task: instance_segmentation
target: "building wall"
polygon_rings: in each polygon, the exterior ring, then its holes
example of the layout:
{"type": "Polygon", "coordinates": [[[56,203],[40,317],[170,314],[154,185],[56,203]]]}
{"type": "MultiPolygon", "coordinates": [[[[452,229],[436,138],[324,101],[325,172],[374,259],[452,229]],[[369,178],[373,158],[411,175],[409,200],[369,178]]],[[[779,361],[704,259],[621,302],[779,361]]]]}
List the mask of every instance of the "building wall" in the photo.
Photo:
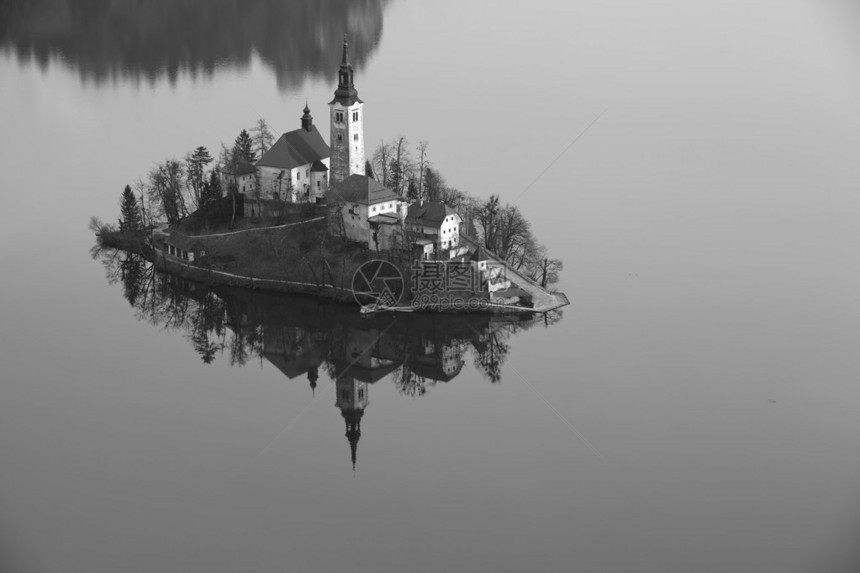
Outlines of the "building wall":
{"type": "Polygon", "coordinates": [[[351,106],[347,107],[335,101],[331,106],[330,113],[330,141],[331,153],[330,178],[333,185],[342,181],[351,174],[365,174],[365,154],[363,132],[363,104],[357,102],[351,106]]]}
{"type": "Polygon", "coordinates": [[[367,205],[354,204],[345,204],[342,209],[345,232],[348,239],[351,240],[368,244],[370,236],[369,229],[369,224],[367,220],[367,205]]]}
{"type": "Polygon", "coordinates": [[[258,192],[256,176],[254,173],[237,176],[221,172],[220,177],[223,196],[228,196],[229,184],[235,181],[237,184],[239,192],[249,196],[256,196],[258,192]]]}
{"type": "MultiPolygon", "coordinates": [[[[312,171],[310,181],[310,194],[308,198],[310,202],[320,202],[324,200],[328,186],[328,178],[331,171],[312,171]]],[[[329,164],[329,159],[327,158],[322,161],[328,168],[329,164]]]]}
{"type": "Polygon", "coordinates": [[[459,216],[455,215],[450,215],[445,218],[440,227],[439,234],[439,244],[440,248],[456,248],[459,244],[459,216]]]}
{"type": "MultiPolygon", "coordinates": [[[[290,170],[264,166],[258,167],[260,175],[260,197],[266,199],[276,198],[273,193],[277,191],[277,177],[283,170],[284,174],[280,187],[280,198],[292,202],[315,202],[316,197],[324,197],[327,184],[328,172],[312,172],[310,163],[290,170]],[[319,187],[315,184],[319,182],[319,187]]],[[[321,161],[328,167],[330,161],[328,157],[321,161]]]]}
{"type": "Polygon", "coordinates": [[[372,205],[369,208],[369,212],[371,217],[382,214],[389,213],[399,213],[399,201],[395,199],[390,200],[385,202],[372,205]]]}
{"type": "Polygon", "coordinates": [[[283,170],[284,174],[280,187],[280,192],[282,197],[289,187],[289,183],[293,176],[290,170],[285,170],[278,168],[263,166],[259,166],[258,169],[260,176],[260,190],[259,197],[266,199],[270,199],[274,197],[273,192],[277,192],[277,177],[283,170]]]}
{"type": "MultiPolygon", "coordinates": [[[[398,224],[383,224],[378,226],[376,233],[376,242],[381,251],[389,251],[401,249],[403,246],[403,238],[402,227],[398,224]]],[[[376,246],[374,242],[373,232],[372,229],[368,247],[375,250],[376,246]]]]}

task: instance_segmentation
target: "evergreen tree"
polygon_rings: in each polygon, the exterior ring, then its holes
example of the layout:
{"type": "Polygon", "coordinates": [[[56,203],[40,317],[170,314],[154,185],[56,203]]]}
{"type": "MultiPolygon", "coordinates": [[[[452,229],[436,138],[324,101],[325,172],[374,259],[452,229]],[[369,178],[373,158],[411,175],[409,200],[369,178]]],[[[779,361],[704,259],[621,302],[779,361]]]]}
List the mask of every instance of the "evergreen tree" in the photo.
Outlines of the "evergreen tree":
{"type": "Polygon", "coordinates": [[[367,159],[365,166],[365,175],[370,178],[375,179],[373,168],[371,162],[367,159]]]}
{"type": "Polygon", "coordinates": [[[253,142],[247,130],[243,129],[237,137],[234,143],[234,149],[233,153],[235,161],[243,160],[252,163],[256,161],[256,157],[253,148],[253,142]]]}
{"type": "Polygon", "coordinates": [[[186,157],[186,173],[187,181],[192,191],[192,198],[197,208],[203,207],[203,189],[205,178],[205,167],[214,160],[205,146],[200,146],[186,157]]]}
{"type": "Polygon", "coordinates": [[[121,215],[122,227],[124,231],[129,232],[138,231],[142,229],[142,219],[140,210],[135,196],[130,186],[126,184],[121,197],[121,215]]]}
{"type": "Polygon", "coordinates": [[[443,193],[442,191],[445,185],[443,178],[434,170],[429,167],[426,167],[424,175],[424,190],[426,197],[429,201],[441,201],[443,193]]]}
{"type": "Polygon", "coordinates": [[[419,193],[418,186],[414,177],[409,179],[407,190],[407,199],[412,200],[416,200],[420,198],[419,193]]]}
{"type": "Polygon", "coordinates": [[[214,170],[210,172],[208,179],[204,181],[201,197],[201,208],[217,201],[222,197],[223,193],[220,178],[217,171],[214,170]]]}

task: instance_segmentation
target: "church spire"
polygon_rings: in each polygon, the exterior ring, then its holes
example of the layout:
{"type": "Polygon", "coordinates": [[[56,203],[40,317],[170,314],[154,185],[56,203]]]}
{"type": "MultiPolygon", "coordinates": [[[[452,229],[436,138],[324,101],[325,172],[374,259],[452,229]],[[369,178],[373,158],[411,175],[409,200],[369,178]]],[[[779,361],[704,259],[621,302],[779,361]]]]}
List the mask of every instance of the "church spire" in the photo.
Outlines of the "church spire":
{"type": "Polygon", "coordinates": [[[348,43],[346,35],[344,36],[342,60],[338,74],[338,87],[335,93],[335,97],[330,104],[338,102],[347,107],[351,106],[357,102],[361,103],[354,85],[354,71],[349,61],[348,50],[348,43]]]}
{"type": "Polygon", "coordinates": [[[344,36],[343,49],[341,68],[343,70],[351,67],[349,63],[348,54],[348,46],[347,35],[345,32],[344,36]]]}
{"type": "Polygon", "coordinates": [[[301,124],[302,128],[306,131],[311,132],[313,128],[313,119],[310,113],[310,109],[309,108],[306,99],[306,104],[303,110],[304,114],[301,119],[301,124]]]}
{"type": "Polygon", "coordinates": [[[360,422],[363,415],[363,410],[343,411],[343,414],[346,424],[346,436],[350,445],[352,466],[354,471],[356,465],[357,457],[357,445],[361,435],[360,422]]]}

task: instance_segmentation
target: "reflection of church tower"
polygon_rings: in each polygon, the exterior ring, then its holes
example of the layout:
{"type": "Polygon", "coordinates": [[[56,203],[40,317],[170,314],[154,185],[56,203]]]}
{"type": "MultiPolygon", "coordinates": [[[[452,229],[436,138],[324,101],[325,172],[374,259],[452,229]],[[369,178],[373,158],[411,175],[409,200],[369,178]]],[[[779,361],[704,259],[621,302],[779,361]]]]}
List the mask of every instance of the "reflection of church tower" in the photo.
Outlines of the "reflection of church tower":
{"type": "Polygon", "coordinates": [[[317,367],[312,367],[314,368],[309,369],[307,374],[310,386],[314,395],[315,395],[315,389],[317,386],[317,381],[319,376],[317,367]]]}
{"type": "Polygon", "coordinates": [[[365,409],[368,404],[367,383],[358,381],[350,377],[339,377],[336,382],[337,401],[335,405],[340,408],[346,424],[346,436],[350,444],[353,469],[355,468],[357,452],[357,445],[361,434],[360,423],[365,409]]]}
{"type": "Polygon", "coordinates": [[[330,169],[330,184],[335,185],[353,174],[365,174],[365,154],[363,132],[363,102],[359,99],[353,81],[353,70],[348,58],[348,44],[344,37],[342,62],[338,74],[338,85],[334,98],[330,103],[330,144],[331,152],[330,169]]]}

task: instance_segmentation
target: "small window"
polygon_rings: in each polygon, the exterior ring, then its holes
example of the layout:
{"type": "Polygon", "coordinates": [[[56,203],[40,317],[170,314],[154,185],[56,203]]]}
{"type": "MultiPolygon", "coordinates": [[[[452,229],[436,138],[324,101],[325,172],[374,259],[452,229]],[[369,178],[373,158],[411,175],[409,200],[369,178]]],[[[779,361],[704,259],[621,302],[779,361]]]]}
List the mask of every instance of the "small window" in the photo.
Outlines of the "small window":
{"type": "Polygon", "coordinates": [[[354,111],[353,114],[353,121],[358,121],[358,117],[359,115],[357,111],[354,111]]]}
{"type": "Polygon", "coordinates": [[[356,132],[353,137],[354,141],[358,141],[358,135],[356,132]]]}
{"type": "Polygon", "coordinates": [[[338,134],[337,139],[338,141],[342,141],[342,134],[338,134]]]}
{"type": "Polygon", "coordinates": [[[342,122],[344,121],[344,117],[343,112],[339,111],[335,114],[336,123],[337,122],[342,122]]]}

